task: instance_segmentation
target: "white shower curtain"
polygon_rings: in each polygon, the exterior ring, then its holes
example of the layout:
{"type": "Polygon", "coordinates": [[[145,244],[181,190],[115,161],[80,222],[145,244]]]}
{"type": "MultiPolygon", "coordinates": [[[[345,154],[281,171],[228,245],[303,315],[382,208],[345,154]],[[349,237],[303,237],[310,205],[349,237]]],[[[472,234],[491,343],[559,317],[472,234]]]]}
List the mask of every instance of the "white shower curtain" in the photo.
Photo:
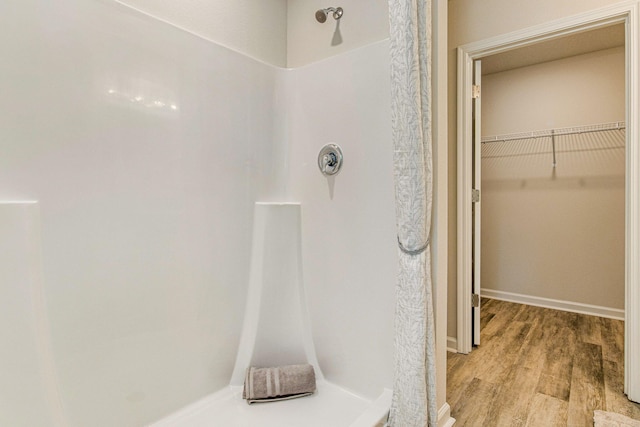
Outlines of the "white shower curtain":
{"type": "Polygon", "coordinates": [[[435,368],[435,344],[431,279],[430,242],[432,199],[431,68],[431,0],[389,0],[391,49],[392,122],[397,225],[400,261],[398,281],[396,287],[395,346],[394,386],[389,427],[435,427],[437,423],[435,368]]]}

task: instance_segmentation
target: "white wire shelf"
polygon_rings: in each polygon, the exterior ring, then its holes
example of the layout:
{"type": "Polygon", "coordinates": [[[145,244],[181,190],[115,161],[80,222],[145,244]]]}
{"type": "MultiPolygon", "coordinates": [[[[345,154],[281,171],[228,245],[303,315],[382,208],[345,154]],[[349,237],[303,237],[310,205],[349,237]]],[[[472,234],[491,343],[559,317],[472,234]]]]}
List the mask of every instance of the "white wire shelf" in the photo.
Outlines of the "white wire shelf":
{"type": "Polygon", "coordinates": [[[547,138],[555,136],[578,134],[617,130],[624,130],[626,126],[625,122],[614,122],[608,123],[582,126],[553,129],[527,132],[481,137],[481,143],[502,142],[541,138],[547,138]]]}

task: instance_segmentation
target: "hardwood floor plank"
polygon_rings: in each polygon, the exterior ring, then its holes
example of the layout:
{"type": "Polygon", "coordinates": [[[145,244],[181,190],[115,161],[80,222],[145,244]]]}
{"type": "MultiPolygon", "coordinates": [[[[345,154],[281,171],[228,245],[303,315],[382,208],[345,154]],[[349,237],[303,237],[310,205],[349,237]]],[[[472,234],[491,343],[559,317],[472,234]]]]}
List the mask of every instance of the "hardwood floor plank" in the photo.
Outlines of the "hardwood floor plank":
{"type": "Polygon", "coordinates": [[[494,300],[494,303],[491,307],[492,311],[488,312],[494,315],[486,324],[484,330],[481,329],[481,343],[483,340],[488,341],[501,338],[506,328],[513,320],[515,314],[513,307],[508,306],[504,301],[494,300]]]}
{"type": "Polygon", "coordinates": [[[455,365],[450,371],[448,368],[447,379],[447,401],[451,407],[465,404],[461,400],[462,396],[474,377],[473,361],[470,355],[448,353],[448,360],[454,360],[455,365]]]}
{"type": "Polygon", "coordinates": [[[570,374],[572,366],[572,360],[569,364],[562,363],[562,370],[567,369],[569,372],[569,376],[561,375],[557,376],[552,374],[544,373],[541,374],[536,389],[537,393],[544,394],[565,401],[569,401],[571,386],[571,379],[570,374]]]}
{"type": "Polygon", "coordinates": [[[529,333],[522,345],[518,359],[514,362],[514,366],[517,367],[527,368],[537,372],[539,376],[543,369],[547,350],[546,335],[544,325],[544,317],[541,316],[528,323],[531,325],[529,333]]]}
{"type": "Polygon", "coordinates": [[[508,426],[512,427],[525,426],[535,393],[536,386],[540,372],[538,370],[516,366],[510,370],[509,375],[499,389],[495,400],[500,403],[490,407],[485,418],[486,426],[508,426]]]}
{"type": "Polygon", "coordinates": [[[593,410],[605,410],[604,377],[601,346],[588,343],[578,342],[576,345],[576,351],[574,359],[568,415],[568,425],[583,426],[592,425],[593,421],[593,410]]]}
{"type": "Polygon", "coordinates": [[[480,320],[481,328],[481,332],[493,318],[495,315],[495,313],[488,313],[486,314],[481,314],[481,322],[480,320]]]}
{"type": "Polygon", "coordinates": [[[624,359],[624,322],[619,320],[604,318],[600,318],[601,328],[601,334],[603,353],[603,358],[618,363],[622,366],[622,362],[624,359]]]}
{"type": "Polygon", "coordinates": [[[491,313],[495,314],[495,308],[497,304],[495,299],[481,298],[481,314],[486,313],[491,313]]]}
{"type": "Polygon", "coordinates": [[[490,425],[485,423],[485,419],[488,411],[495,399],[496,393],[498,387],[494,384],[474,378],[465,389],[461,397],[462,404],[456,405],[456,409],[452,412],[452,416],[456,419],[456,425],[460,425],[472,427],[476,426],[480,427],[490,425]]]}
{"type": "Polygon", "coordinates": [[[531,322],[542,319],[544,317],[545,313],[549,311],[549,309],[541,307],[537,307],[518,304],[518,310],[514,317],[514,320],[526,322],[531,322]]]}
{"type": "Polygon", "coordinates": [[[533,398],[530,411],[525,426],[530,427],[567,427],[568,402],[548,395],[537,393],[533,398]]]}
{"type": "Polygon", "coordinates": [[[565,401],[569,400],[571,386],[574,357],[576,350],[576,332],[569,327],[575,323],[575,318],[568,313],[550,311],[546,313],[544,326],[546,330],[548,325],[553,325],[554,340],[547,337],[544,341],[545,345],[544,365],[537,388],[537,392],[560,399],[565,401]]]}
{"type": "Polygon", "coordinates": [[[606,410],[622,414],[634,419],[640,420],[640,404],[629,401],[624,394],[624,371],[617,362],[607,360],[603,361],[604,376],[605,392],[606,410]]]}
{"type": "Polygon", "coordinates": [[[576,329],[581,340],[584,342],[595,344],[602,345],[602,341],[601,328],[602,325],[601,318],[595,316],[581,315],[577,315],[576,329]]]}
{"type": "Polygon", "coordinates": [[[518,357],[523,343],[531,328],[531,325],[523,322],[511,322],[506,327],[503,333],[500,340],[492,340],[477,350],[482,357],[482,363],[477,364],[476,373],[476,377],[483,380],[495,383],[502,383],[508,375],[515,361],[518,357]]]}
{"type": "Polygon", "coordinates": [[[461,369],[461,365],[465,364],[465,355],[455,353],[447,352],[447,375],[450,375],[452,370],[461,369]]]}

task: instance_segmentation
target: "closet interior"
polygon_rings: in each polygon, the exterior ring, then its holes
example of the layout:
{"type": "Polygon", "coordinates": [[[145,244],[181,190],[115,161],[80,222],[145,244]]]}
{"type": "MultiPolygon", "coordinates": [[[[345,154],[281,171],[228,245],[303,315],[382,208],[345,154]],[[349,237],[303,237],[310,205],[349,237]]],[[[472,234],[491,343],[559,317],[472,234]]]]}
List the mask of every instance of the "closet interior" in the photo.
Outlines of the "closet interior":
{"type": "Polygon", "coordinates": [[[495,71],[482,76],[481,210],[481,279],[483,296],[548,306],[616,318],[624,318],[625,188],[625,102],[624,46],[610,48],[512,69],[495,71]]]}

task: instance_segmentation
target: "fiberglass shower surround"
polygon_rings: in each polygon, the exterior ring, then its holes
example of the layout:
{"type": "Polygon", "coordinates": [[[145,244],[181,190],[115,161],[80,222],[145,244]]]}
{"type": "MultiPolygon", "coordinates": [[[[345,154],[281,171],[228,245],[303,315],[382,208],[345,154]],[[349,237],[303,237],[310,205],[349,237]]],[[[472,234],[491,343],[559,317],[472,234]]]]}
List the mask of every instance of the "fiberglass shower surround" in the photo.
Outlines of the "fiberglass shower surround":
{"type": "MultiPolygon", "coordinates": [[[[256,221],[263,215],[256,202],[265,203],[277,223],[296,210],[299,264],[307,303],[289,308],[307,312],[318,366],[324,378],[316,396],[252,408],[255,414],[310,405],[328,397],[317,411],[332,418],[330,425],[347,427],[359,420],[374,425],[392,384],[393,297],[397,263],[392,161],[389,116],[389,42],[377,42],[298,69],[279,69],[204,40],[114,2],[93,0],[31,0],[16,3],[0,14],[0,47],[11,59],[0,67],[2,125],[0,129],[0,200],[0,211],[3,248],[13,255],[0,259],[0,349],[3,354],[0,425],[133,427],[155,423],[189,425],[182,408],[200,414],[229,389],[240,342],[249,286],[256,221]],[[346,160],[340,174],[326,179],[317,168],[318,151],[329,142],[341,146],[346,160]],[[326,91],[325,81],[343,81],[350,90],[326,91]]],[[[231,412],[235,404],[249,406],[240,399],[227,401],[231,412]]],[[[265,256],[276,256],[280,251],[263,247],[265,256]]]]}

